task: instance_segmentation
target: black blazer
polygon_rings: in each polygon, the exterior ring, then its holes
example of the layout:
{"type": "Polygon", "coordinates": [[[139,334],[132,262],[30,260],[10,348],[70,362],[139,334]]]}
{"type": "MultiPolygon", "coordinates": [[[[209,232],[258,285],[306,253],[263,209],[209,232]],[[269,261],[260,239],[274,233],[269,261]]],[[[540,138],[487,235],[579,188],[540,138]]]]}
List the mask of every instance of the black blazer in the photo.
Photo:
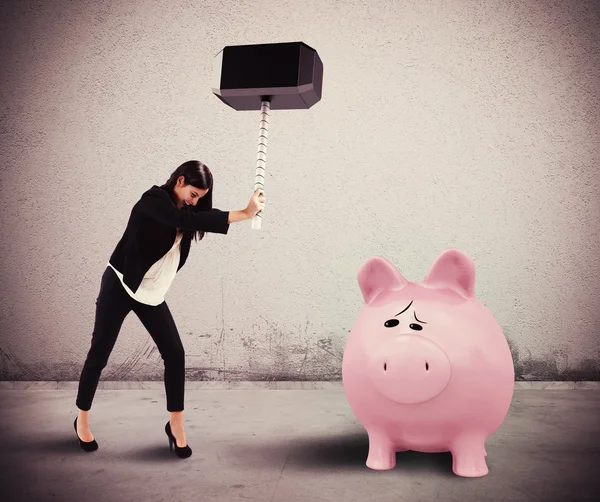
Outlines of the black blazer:
{"type": "MultiPolygon", "coordinates": [[[[229,228],[228,217],[230,212],[217,209],[187,213],[177,209],[166,187],[154,186],[145,192],[133,208],[125,231],[110,258],[109,263],[124,275],[124,283],[134,292],[136,292],[144,276],[154,263],[167,253],[174,243],[177,229],[227,234],[229,228]]],[[[177,271],[186,263],[193,234],[185,233],[180,244],[180,260],[177,271]]]]}

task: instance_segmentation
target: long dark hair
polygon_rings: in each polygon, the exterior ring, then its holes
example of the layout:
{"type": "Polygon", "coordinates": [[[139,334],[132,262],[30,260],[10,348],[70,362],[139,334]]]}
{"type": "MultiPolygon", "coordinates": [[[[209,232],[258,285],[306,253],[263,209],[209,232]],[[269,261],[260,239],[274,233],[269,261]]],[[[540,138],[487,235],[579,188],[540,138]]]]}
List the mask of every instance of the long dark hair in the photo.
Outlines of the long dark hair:
{"type": "MultiPolygon", "coordinates": [[[[181,211],[195,212],[200,211],[208,211],[212,210],[213,177],[209,168],[201,162],[196,160],[186,161],[174,170],[166,184],[162,186],[167,189],[171,195],[179,177],[183,176],[186,185],[191,185],[199,189],[208,189],[206,195],[199,199],[195,206],[184,206],[181,211]]],[[[202,240],[204,236],[205,232],[201,231],[193,231],[183,230],[184,235],[191,236],[193,234],[194,240],[202,240]]]]}

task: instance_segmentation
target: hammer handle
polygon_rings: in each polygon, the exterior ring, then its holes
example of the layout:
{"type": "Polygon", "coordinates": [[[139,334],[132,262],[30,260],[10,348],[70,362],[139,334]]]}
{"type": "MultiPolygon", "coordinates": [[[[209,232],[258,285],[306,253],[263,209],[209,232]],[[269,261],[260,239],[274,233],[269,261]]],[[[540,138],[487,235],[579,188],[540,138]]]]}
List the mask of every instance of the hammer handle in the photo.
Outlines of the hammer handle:
{"type": "MultiPolygon", "coordinates": [[[[258,147],[257,162],[255,178],[255,186],[254,190],[260,189],[264,189],[266,169],[266,159],[269,121],[270,101],[268,100],[263,100],[261,106],[261,111],[259,133],[258,147]]],[[[252,229],[261,229],[261,225],[262,215],[260,210],[252,219],[252,229]]]]}

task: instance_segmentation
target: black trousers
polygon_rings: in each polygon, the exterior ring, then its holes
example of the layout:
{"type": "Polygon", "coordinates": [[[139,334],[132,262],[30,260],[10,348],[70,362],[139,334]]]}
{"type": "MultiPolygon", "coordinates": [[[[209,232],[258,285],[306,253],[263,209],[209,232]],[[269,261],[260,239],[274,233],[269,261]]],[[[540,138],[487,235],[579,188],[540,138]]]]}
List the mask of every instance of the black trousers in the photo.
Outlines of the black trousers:
{"type": "Polygon", "coordinates": [[[102,277],[100,292],[96,302],[96,313],[91,345],[80,376],[76,405],[80,409],[85,411],[90,410],[102,370],[104,369],[126,316],[133,310],[155,342],[164,362],[164,380],[166,392],[167,410],[171,412],[184,411],[185,357],[184,349],[178,331],[166,302],[156,306],[145,305],[130,297],[112,268],[107,267],[102,277]]]}

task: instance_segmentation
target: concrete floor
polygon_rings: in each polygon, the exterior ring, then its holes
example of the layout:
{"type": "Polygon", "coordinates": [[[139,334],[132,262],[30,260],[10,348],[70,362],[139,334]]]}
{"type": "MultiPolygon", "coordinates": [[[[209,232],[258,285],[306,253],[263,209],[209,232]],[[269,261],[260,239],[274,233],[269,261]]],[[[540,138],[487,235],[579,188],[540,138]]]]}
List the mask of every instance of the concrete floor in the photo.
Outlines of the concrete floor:
{"type": "Polygon", "coordinates": [[[72,424],[76,413],[74,390],[0,390],[1,419],[0,494],[1,502],[68,502],[237,501],[378,501],[578,501],[600,501],[600,390],[516,390],[510,413],[501,427],[486,443],[489,474],[481,478],[459,478],[451,472],[451,454],[398,453],[398,464],[392,471],[374,471],[364,466],[369,445],[366,434],[351,412],[342,390],[186,390],[186,435],[194,454],[187,460],[178,459],[169,449],[164,427],[168,417],[163,390],[98,390],[90,416],[91,427],[100,449],[90,454],[80,451],[72,424]]]}

